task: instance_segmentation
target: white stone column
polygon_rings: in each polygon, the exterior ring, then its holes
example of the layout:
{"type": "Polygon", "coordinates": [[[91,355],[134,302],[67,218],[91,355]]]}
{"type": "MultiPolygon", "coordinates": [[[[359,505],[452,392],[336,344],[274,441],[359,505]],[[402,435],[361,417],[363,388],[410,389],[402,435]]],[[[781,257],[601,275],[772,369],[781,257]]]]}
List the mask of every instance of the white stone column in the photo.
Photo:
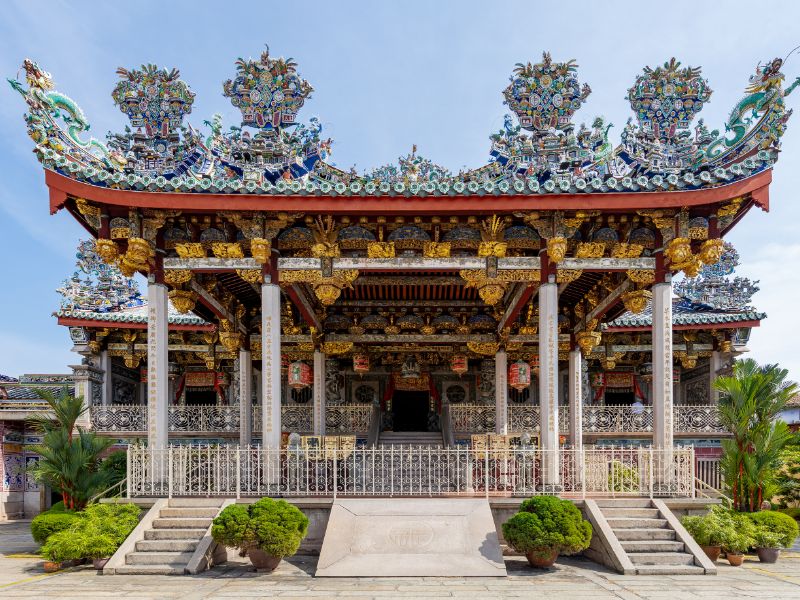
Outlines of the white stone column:
{"type": "Polygon", "coordinates": [[[653,378],[653,396],[652,400],[654,425],[653,430],[653,445],[658,448],[673,448],[673,355],[671,277],[667,275],[667,281],[653,285],[652,316],[653,378]]]}
{"type": "Polygon", "coordinates": [[[582,419],[583,409],[583,394],[582,357],[580,349],[573,349],[569,355],[569,417],[570,421],[569,434],[570,445],[577,450],[582,449],[583,445],[582,419]]]}
{"type": "Polygon", "coordinates": [[[240,423],[239,434],[239,442],[242,447],[251,444],[252,438],[252,387],[253,379],[252,356],[250,350],[239,349],[239,376],[238,380],[239,386],[239,419],[240,423]]]}
{"type": "Polygon", "coordinates": [[[545,451],[542,479],[546,486],[559,486],[558,452],[559,446],[558,382],[558,287],[555,281],[555,277],[551,275],[540,287],[538,295],[539,301],[539,360],[540,370],[539,383],[541,448],[545,451]]]}
{"type": "Polygon", "coordinates": [[[167,286],[151,281],[148,284],[148,324],[147,361],[148,446],[153,447],[166,447],[168,443],[168,317],[167,286]]]}
{"type": "Polygon", "coordinates": [[[716,350],[711,353],[709,364],[709,403],[715,405],[719,404],[719,392],[715,387],[715,382],[718,376],[718,371],[722,368],[723,362],[722,352],[716,350]]]}
{"type": "Polygon", "coordinates": [[[107,350],[103,350],[100,355],[100,366],[103,371],[103,378],[101,400],[101,405],[106,406],[111,405],[113,400],[112,364],[111,356],[107,350]]]}
{"type": "Polygon", "coordinates": [[[262,286],[262,369],[261,373],[262,389],[262,445],[266,447],[279,448],[281,440],[281,411],[280,346],[280,289],[278,285],[265,282],[262,286]]]}
{"type": "Polygon", "coordinates": [[[503,435],[508,434],[508,366],[507,353],[503,348],[496,352],[495,363],[495,433],[503,435]]]}
{"type": "Polygon", "coordinates": [[[326,416],[326,401],[325,378],[325,354],[316,348],[313,355],[313,431],[315,435],[325,436],[326,416]]]}

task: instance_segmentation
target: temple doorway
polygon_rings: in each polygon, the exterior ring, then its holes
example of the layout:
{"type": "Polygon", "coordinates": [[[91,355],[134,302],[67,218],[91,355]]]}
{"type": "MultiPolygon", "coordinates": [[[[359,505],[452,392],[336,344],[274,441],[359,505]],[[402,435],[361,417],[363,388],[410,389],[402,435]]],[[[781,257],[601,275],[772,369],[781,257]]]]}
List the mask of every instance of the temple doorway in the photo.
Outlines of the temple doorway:
{"type": "Polygon", "coordinates": [[[187,389],[185,399],[185,404],[190,406],[201,405],[217,405],[217,392],[213,389],[194,389],[187,389]]]}
{"type": "Polygon", "coordinates": [[[421,391],[395,391],[392,400],[393,429],[397,432],[405,431],[412,432],[428,431],[428,417],[429,393],[421,391]]]}

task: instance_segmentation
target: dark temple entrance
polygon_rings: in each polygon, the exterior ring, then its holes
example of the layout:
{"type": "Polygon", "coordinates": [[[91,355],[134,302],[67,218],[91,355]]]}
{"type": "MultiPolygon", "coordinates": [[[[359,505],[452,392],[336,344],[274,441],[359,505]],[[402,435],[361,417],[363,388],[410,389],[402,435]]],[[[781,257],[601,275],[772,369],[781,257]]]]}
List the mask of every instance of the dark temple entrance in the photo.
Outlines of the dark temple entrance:
{"type": "Polygon", "coordinates": [[[429,393],[421,391],[395,391],[392,400],[393,428],[396,432],[407,431],[412,431],[419,432],[428,430],[428,415],[429,393]]]}

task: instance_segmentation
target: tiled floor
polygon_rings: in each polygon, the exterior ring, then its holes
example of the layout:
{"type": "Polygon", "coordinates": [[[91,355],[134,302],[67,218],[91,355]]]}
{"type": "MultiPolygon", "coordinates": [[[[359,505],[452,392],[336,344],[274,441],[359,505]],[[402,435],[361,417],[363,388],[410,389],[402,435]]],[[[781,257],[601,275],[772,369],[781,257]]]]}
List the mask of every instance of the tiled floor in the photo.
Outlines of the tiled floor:
{"type": "Polygon", "coordinates": [[[246,561],[235,557],[227,564],[195,577],[139,576],[101,576],[89,567],[78,567],[48,576],[42,573],[40,560],[23,555],[36,549],[29,536],[27,522],[17,523],[0,523],[0,598],[57,598],[61,599],[116,598],[135,599],[268,598],[467,598],[474,600],[513,598],[564,598],[569,600],[619,598],[624,600],[682,598],[713,600],[732,598],[800,599],[800,554],[788,553],[775,565],[764,565],[751,558],[740,568],[729,567],[723,560],[718,563],[718,576],[673,576],[665,577],[621,576],[586,560],[562,558],[551,571],[531,570],[523,559],[507,558],[508,578],[388,578],[330,579],[313,577],[316,561],[315,557],[295,557],[285,562],[272,574],[254,573],[246,561]]]}

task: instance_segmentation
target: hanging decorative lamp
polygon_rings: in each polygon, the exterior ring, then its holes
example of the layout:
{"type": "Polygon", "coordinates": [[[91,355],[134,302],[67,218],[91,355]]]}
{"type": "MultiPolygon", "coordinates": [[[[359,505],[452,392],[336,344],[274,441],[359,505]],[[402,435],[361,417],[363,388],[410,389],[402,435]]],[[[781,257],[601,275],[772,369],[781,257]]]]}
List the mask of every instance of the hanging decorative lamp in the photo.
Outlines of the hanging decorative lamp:
{"type": "Polygon", "coordinates": [[[302,361],[295,361],[290,364],[287,373],[287,382],[290,388],[295,389],[302,389],[308,387],[312,384],[312,369],[308,364],[302,361]]]}
{"type": "Polygon", "coordinates": [[[370,368],[370,359],[368,354],[364,353],[358,353],[353,355],[353,371],[360,375],[369,372],[370,368]]]}
{"type": "Polygon", "coordinates": [[[520,391],[530,386],[531,380],[531,372],[530,365],[522,360],[518,360],[509,367],[508,380],[508,385],[520,391]]]}
{"type": "Polygon", "coordinates": [[[468,360],[466,355],[460,354],[456,354],[451,357],[450,362],[451,370],[460,376],[468,371],[468,360]]]}

